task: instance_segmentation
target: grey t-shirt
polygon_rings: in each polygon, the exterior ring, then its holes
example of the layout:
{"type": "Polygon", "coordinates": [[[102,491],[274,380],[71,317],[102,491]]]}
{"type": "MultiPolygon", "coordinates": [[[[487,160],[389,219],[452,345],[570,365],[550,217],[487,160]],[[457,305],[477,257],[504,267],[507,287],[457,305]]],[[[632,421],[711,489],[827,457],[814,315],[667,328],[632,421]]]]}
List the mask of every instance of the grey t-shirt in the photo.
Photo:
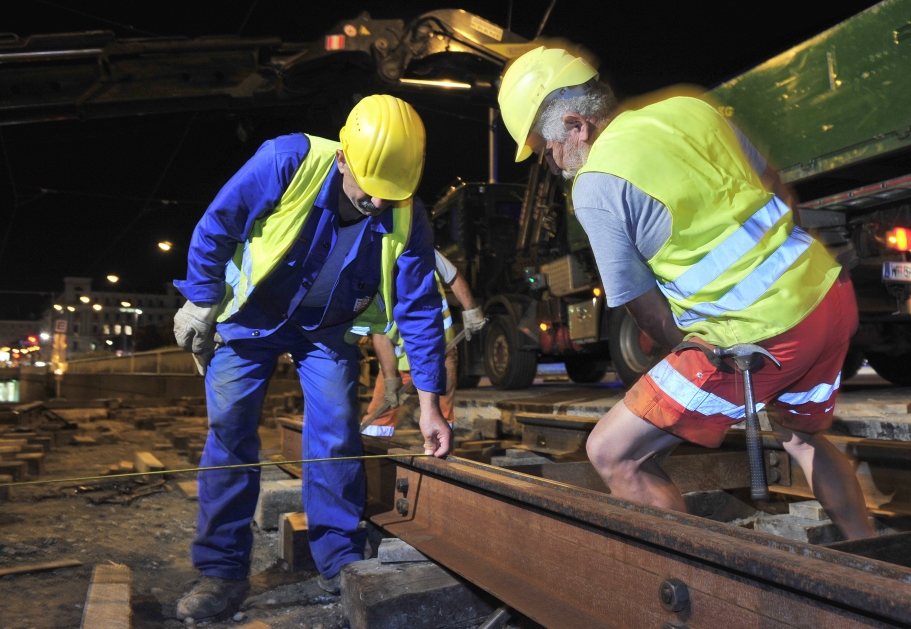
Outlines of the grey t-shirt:
{"type": "MultiPolygon", "coordinates": [[[[640,296],[656,285],[656,279],[646,262],[660,250],[671,234],[671,216],[666,206],[626,180],[609,174],[593,172],[580,174],[574,186],[573,201],[575,213],[587,234],[597,263],[608,305],[618,307],[640,296]]],[[[732,124],[743,151],[754,170],[761,175],[766,168],[767,162],[743,134],[732,124]]]]}

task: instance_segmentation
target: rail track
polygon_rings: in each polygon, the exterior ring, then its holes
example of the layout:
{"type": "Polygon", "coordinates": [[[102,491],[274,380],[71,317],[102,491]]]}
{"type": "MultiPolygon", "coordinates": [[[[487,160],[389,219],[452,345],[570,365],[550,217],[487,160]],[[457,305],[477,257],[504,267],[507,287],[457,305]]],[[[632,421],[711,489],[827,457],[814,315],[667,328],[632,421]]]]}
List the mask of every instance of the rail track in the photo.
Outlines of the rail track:
{"type": "MultiPolygon", "coordinates": [[[[395,466],[393,510],[372,517],[373,521],[449,569],[548,628],[701,628],[810,627],[843,628],[866,627],[911,627],[911,569],[833,549],[804,544],[692,516],[634,504],[606,494],[454,457],[447,461],[401,457],[395,466]]],[[[881,537],[881,546],[893,541],[881,537]]]]}

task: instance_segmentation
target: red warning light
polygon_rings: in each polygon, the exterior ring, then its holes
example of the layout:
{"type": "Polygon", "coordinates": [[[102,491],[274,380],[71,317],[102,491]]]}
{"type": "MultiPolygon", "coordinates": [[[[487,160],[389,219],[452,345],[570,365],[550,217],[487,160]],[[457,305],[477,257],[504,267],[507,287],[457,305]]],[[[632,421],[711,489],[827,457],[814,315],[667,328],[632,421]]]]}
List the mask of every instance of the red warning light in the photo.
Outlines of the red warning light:
{"type": "Polygon", "coordinates": [[[905,252],[911,250],[909,246],[909,230],[905,228],[897,227],[887,233],[887,242],[890,248],[898,251],[905,252]]]}
{"type": "Polygon", "coordinates": [[[36,336],[32,335],[31,335],[27,337],[28,342],[33,345],[38,343],[38,340],[36,336]]]}

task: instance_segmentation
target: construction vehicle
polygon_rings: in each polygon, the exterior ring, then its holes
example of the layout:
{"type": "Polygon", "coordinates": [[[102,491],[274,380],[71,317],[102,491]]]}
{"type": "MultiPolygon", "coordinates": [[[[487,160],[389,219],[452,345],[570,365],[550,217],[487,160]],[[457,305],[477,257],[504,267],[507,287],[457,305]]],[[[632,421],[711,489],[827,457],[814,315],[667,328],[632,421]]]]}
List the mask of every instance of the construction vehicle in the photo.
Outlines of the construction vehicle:
{"type": "MultiPolygon", "coordinates": [[[[851,270],[860,308],[861,328],[846,362],[845,377],[865,358],[885,379],[911,385],[911,371],[903,366],[911,350],[911,263],[908,259],[911,207],[904,202],[911,194],[911,111],[906,107],[911,91],[911,0],[887,0],[706,93],[705,98],[743,129],[804,200],[797,215],[851,270]]],[[[316,43],[289,43],[270,38],[118,39],[109,31],[0,39],[0,124],[201,110],[241,111],[255,108],[348,101],[355,92],[392,91],[453,103],[465,98],[495,106],[496,82],[507,61],[538,45],[475,15],[456,9],[429,12],[406,24],[401,20],[374,20],[366,13],[338,24],[316,43]]],[[[624,308],[606,308],[589,243],[573,214],[565,183],[538,163],[532,165],[527,185],[458,182],[431,210],[438,247],[460,268],[483,301],[491,323],[485,334],[462,346],[460,384],[469,385],[485,373],[499,388],[523,388],[532,382],[539,362],[563,362],[571,379],[578,382],[598,382],[611,367],[629,385],[660,358],[662,351],[635,324],[624,308]]]]}

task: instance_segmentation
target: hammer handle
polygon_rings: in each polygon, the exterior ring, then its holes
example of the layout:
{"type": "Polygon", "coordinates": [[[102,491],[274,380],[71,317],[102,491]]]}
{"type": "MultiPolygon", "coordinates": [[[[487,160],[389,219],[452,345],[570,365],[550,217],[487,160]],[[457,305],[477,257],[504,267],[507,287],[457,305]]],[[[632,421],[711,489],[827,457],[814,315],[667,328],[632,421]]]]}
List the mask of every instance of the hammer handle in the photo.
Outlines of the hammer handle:
{"type": "Polygon", "coordinates": [[[770,496],[766,478],[765,462],[763,452],[761,439],[759,434],[760,430],[758,414],[756,413],[751,374],[749,369],[743,370],[745,395],[745,417],[746,441],[749,463],[751,490],[751,499],[756,500],[768,500],[770,496]]]}

